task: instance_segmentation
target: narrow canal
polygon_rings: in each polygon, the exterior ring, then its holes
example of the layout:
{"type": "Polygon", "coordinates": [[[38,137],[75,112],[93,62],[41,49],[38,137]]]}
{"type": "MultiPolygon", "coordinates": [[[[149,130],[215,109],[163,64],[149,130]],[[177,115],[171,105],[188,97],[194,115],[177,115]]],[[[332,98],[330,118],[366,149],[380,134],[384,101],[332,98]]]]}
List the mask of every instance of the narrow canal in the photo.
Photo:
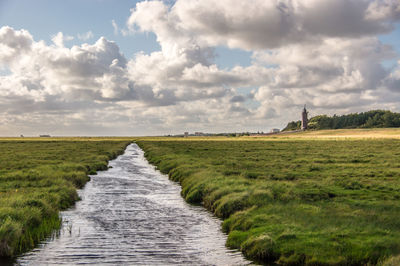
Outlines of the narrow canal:
{"type": "Polygon", "coordinates": [[[136,265],[244,265],[250,263],[242,257],[241,252],[229,250],[225,246],[226,236],[220,231],[220,221],[201,207],[188,205],[180,196],[180,186],[172,182],[147,162],[141,149],[135,144],[130,144],[124,154],[109,163],[113,167],[94,176],[79,193],[81,199],[73,209],[62,212],[63,226],[58,236],[50,238],[34,250],[18,258],[16,265],[41,265],[64,264],[68,265],[85,264],[136,265]]]}

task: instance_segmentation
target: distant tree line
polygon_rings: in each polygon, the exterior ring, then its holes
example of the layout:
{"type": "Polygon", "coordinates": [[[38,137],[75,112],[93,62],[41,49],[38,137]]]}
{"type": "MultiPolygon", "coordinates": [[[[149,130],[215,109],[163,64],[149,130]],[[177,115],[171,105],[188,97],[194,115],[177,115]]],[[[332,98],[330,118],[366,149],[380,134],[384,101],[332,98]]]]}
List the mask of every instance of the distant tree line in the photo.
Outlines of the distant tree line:
{"type": "MultiPolygon", "coordinates": [[[[390,111],[380,110],[373,110],[366,112],[349,114],[340,116],[334,115],[335,116],[320,115],[313,117],[309,120],[308,129],[313,129],[317,130],[324,129],[335,129],[358,128],[379,128],[396,127],[400,127],[400,113],[395,113],[390,111]]],[[[292,121],[282,130],[284,131],[299,130],[301,127],[301,121],[292,121]]]]}

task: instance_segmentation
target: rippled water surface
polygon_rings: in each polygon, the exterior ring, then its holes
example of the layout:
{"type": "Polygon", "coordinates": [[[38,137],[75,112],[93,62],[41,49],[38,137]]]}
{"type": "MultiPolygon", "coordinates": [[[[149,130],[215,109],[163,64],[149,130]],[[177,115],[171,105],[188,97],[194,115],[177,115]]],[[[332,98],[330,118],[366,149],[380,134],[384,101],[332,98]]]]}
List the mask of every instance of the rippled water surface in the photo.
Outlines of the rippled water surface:
{"type": "Polygon", "coordinates": [[[72,264],[157,265],[175,264],[194,265],[244,265],[249,263],[242,256],[240,252],[229,250],[225,247],[226,236],[220,231],[220,221],[202,208],[188,205],[180,196],[180,186],[170,181],[166,176],[159,173],[144,159],[143,152],[136,144],[132,144],[126,149],[125,154],[110,162],[111,169],[96,174],[79,193],[82,199],[73,209],[62,212],[63,226],[59,236],[46,242],[31,252],[17,259],[17,264],[26,265],[72,264]]]}

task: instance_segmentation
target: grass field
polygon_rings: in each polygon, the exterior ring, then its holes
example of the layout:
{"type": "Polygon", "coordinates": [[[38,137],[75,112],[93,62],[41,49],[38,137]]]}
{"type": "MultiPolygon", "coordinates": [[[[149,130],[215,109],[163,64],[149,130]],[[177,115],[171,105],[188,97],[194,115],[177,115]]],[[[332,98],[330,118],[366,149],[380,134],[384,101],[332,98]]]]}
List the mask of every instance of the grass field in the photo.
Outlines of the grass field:
{"type": "Polygon", "coordinates": [[[168,173],[170,178],[181,183],[183,197],[189,202],[203,205],[223,219],[223,230],[229,233],[227,243],[228,247],[239,248],[249,258],[265,263],[274,262],[284,265],[374,265],[387,260],[387,265],[400,265],[399,257],[391,257],[400,254],[400,141],[394,133],[369,131],[369,135],[363,131],[355,136],[353,131],[349,131],[347,137],[332,138],[315,138],[316,135],[333,136],[332,132],[317,132],[293,134],[289,137],[257,138],[142,138],[136,142],[145,150],[147,159],[163,172],[168,173]],[[394,138],[369,137],[378,134],[395,135],[394,138]]]}
{"type": "Polygon", "coordinates": [[[125,139],[56,138],[47,139],[9,139],[1,138],[0,143],[0,257],[10,257],[32,248],[42,239],[60,226],[59,211],[72,205],[78,198],[76,189],[82,187],[89,179],[88,174],[95,174],[97,170],[105,170],[109,160],[122,153],[130,141],[125,139]]]}

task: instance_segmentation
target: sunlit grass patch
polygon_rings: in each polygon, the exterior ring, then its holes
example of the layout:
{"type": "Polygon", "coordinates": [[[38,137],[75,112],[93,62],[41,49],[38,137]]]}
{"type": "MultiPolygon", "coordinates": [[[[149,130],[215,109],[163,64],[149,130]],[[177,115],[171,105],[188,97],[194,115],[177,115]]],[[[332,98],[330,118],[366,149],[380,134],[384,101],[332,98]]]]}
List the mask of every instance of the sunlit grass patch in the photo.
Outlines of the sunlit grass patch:
{"type": "Polygon", "coordinates": [[[400,147],[400,140],[381,138],[328,140],[299,139],[249,140],[206,139],[184,140],[150,139],[146,138],[138,140],[138,144],[143,148],[149,161],[157,165],[160,170],[182,184],[182,194],[187,201],[203,205],[223,219],[223,230],[229,234],[227,242],[228,247],[241,249],[245,255],[252,259],[266,263],[274,262],[284,265],[373,265],[384,262],[391,263],[388,259],[400,253],[400,164],[398,158],[400,147]]]}

